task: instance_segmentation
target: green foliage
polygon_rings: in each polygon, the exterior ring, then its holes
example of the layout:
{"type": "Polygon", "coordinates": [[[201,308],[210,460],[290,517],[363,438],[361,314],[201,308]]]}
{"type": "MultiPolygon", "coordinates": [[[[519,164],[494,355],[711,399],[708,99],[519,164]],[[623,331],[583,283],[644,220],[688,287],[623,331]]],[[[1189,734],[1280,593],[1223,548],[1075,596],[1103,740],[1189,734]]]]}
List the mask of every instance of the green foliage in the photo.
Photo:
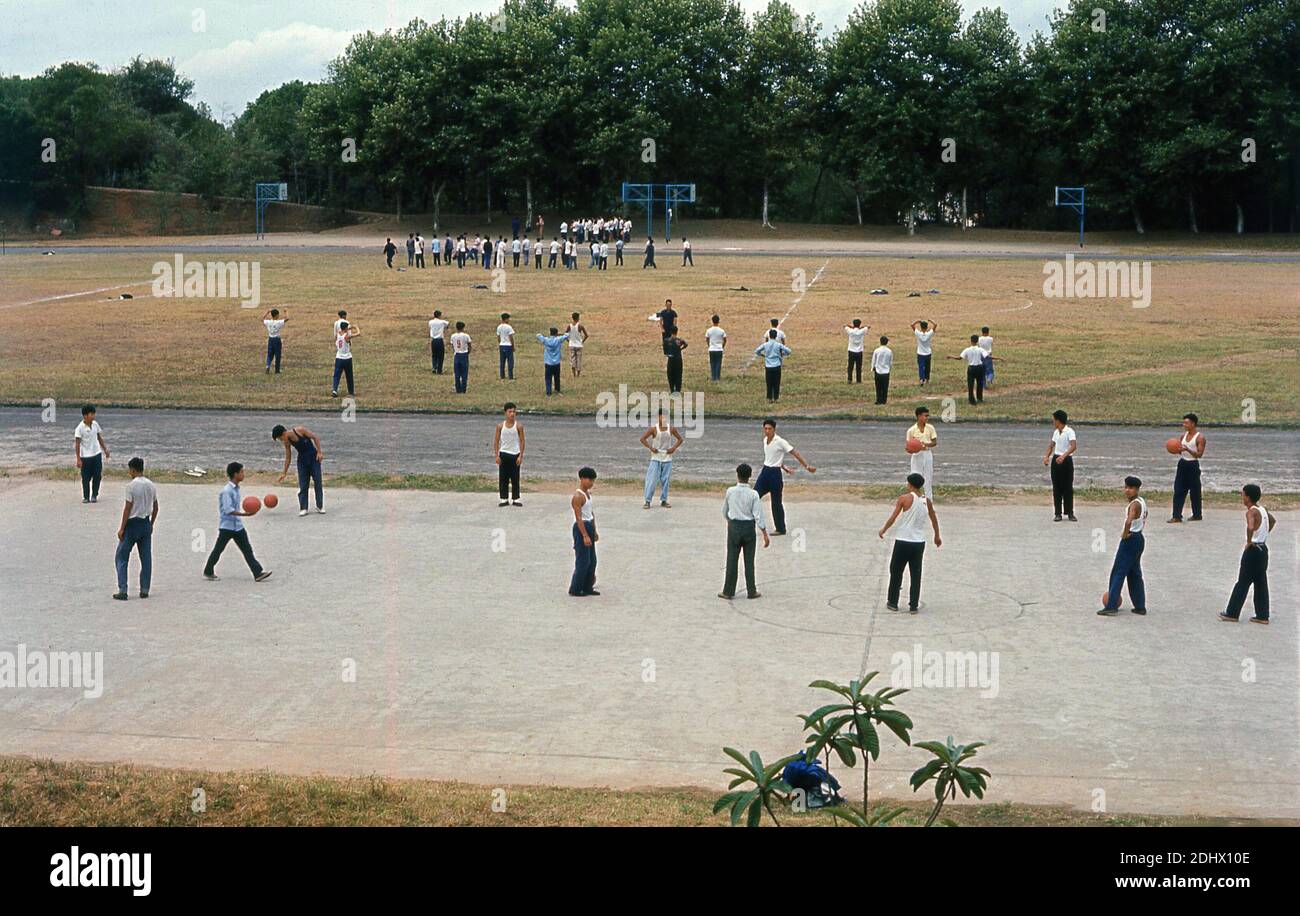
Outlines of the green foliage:
{"type": "Polygon", "coordinates": [[[973,796],[982,799],[987,785],[988,771],[980,767],[964,766],[965,762],[976,755],[978,748],[984,746],[984,742],[975,742],[964,745],[956,745],[950,735],[945,743],[935,741],[917,742],[916,747],[929,751],[935,758],[915,771],[909,780],[914,792],[933,779],[936,804],[925,824],[929,826],[935,821],[945,801],[956,796],[959,789],[965,797],[973,796]]]}
{"type": "Polygon", "coordinates": [[[789,762],[796,759],[798,755],[788,756],[766,766],[756,751],[751,751],[747,757],[733,748],[725,747],[724,752],[740,764],[739,768],[726,768],[725,772],[735,777],[729,785],[729,791],[716,801],[713,809],[714,813],[729,809],[732,826],[737,826],[743,816],[747,827],[757,827],[765,809],[775,825],[780,826],[771,804],[778,794],[792,792],[791,788],[778,775],[789,762]],[[750,788],[737,790],[737,786],[753,786],[750,788]]]}

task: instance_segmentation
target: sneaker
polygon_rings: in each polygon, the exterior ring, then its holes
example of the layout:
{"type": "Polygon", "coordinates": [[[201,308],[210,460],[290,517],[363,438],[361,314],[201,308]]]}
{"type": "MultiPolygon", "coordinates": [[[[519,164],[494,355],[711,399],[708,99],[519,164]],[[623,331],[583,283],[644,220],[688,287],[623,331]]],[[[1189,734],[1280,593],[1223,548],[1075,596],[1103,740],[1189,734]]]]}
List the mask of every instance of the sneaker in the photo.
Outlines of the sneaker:
{"type": "Polygon", "coordinates": [[[1059,514],[1054,516],[1054,522],[1059,522],[1063,521],[1063,517],[1059,514]]]}
{"type": "Polygon", "coordinates": [[[660,506],[663,508],[671,508],[671,506],[669,502],[665,501],[661,501],[660,506]]]}
{"type": "Polygon", "coordinates": [[[1166,520],[1166,524],[1178,524],[1182,523],[1182,519],[1178,517],[1172,517],[1166,520]]]}
{"type": "Polygon", "coordinates": [[[219,581],[219,577],[214,574],[209,574],[205,573],[203,576],[204,579],[208,581],[219,581]]]}
{"type": "Polygon", "coordinates": [[[1103,616],[1110,617],[1117,616],[1119,612],[1118,608],[1114,609],[1108,609],[1104,608],[1096,612],[1098,616],[1103,616]]]}
{"type": "Polygon", "coordinates": [[[506,501],[500,501],[498,507],[508,507],[510,502],[506,501]]]}
{"type": "Polygon", "coordinates": [[[1216,616],[1222,621],[1235,623],[1238,622],[1238,618],[1229,615],[1225,613],[1221,613],[1216,616]]]}
{"type": "Polygon", "coordinates": [[[330,396],[336,398],[338,397],[338,393],[336,390],[332,390],[330,394],[330,396]]]}
{"type": "Polygon", "coordinates": [[[1141,616],[1146,616],[1147,612],[1145,608],[1132,608],[1131,613],[1141,616]]]}
{"type": "MultiPolygon", "coordinates": [[[[87,498],[83,498],[82,503],[85,504],[89,504],[90,500],[87,498]]],[[[647,509],[648,507],[648,503],[646,507],[647,509]]]]}
{"type": "Polygon", "coordinates": [[[717,597],[721,598],[725,600],[734,600],[735,595],[729,595],[724,592],[719,592],[717,597]]]}
{"type": "Polygon", "coordinates": [[[111,595],[114,600],[124,601],[128,600],[128,594],[125,592],[118,592],[111,595]]]}
{"type": "Polygon", "coordinates": [[[143,590],[139,592],[139,598],[143,599],[147,599],[149,596],[149,592],[143,590]]]}
{"type": "Polygon", "coordinates": [[[264,581],[269,578],[272,574],[272,572],[268,570],[264,570],[263,572],[255,576],[255,582],[260,582],[264,581]]]}
{"type": "Polygon", "coordinates": [[[1198,522],[1203,520],[1203,516],[1198,515],[1194,515],[1190,517],[1189,521],[1194,522],[1198,522]]]}
{"type": "Polygon", "coordinates": [[[93,497],[89,500],[92,504],[97,503],[97,497],[93,497]]]}
{"type": "Polygon", "coordinates": [[[267,367],[265,371],[267,375],[271,373],[271,368],[269,367],[267,367]]]}
{"type": "Polygon", "coordinates": [[[523,505],[522,501],[518,500],[514,500],[511,504],[515,507],[522,507],[523,505]]]}
{"type": "Polygon", "coordinates": [[[1067,520],[1071,522],[1078,522],[1079,520],[1073,515],[1068,515],[1067,520]]]}
{"type": "Polygon", "coordinates": [[[318,514],[326,514],[326,510],[322,507],[318,507],[316,510],[317,515],[318,514]]]}
{"type": "Polygon", "coordinates": [[[309,513],[307,509],[301,509],[299,512],[299,517],[306,517],[309,513]]]}
{"type": "Polygon", "coordinates": [[[1270,621],[1269,618],[1250,617],[1250,622],[1264,625],[1268,625],[1270,621]]]}
{"type": "Polygon", "coordinates": [[[749,593],[747,595],[747,599],[756,599],[761,597],[761,593],[757,592],[749,593]]]}
{"type": "Polygon", "coordinates": [[[589,596],[600,596],[602,593],[594,589],[593,589],[587,593],[585,593],[589,596]]]}
{"type": "Polygon", "coordinates": [[[908,613],[911,615],[917,615],[919,612],[919,608],[915,607],[909,607],[908,613]]]}
{"type": "Polygon", "coordinates": [[[897,604],[888,604],[887,602],[886,607],[887,609],[894,612],[898,612],[900,609],[897,604]]]}
{"type": "Polygon", "coordinates": [[[651,504],[648,501],[643,504],[643,509],[647,510],[651,508],[651,504]]]}

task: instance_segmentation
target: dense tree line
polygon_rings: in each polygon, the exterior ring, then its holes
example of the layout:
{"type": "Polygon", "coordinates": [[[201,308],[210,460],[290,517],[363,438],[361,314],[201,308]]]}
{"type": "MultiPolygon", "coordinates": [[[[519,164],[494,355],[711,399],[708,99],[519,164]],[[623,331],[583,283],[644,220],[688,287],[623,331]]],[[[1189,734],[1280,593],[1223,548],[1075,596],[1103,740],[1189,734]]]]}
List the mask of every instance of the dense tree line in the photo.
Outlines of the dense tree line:
{"type": "Polygon", "coordinates": [[[779,0],[751,17],[729,0],[579,0],[573,9],[550,0],[505,0],[498,15],[423,23],[357,37],[318,85],[293,82],[265,92],[227,125],[189,101],[193,86],[167,62],[139,59],[113,73],[70,62],[31,79],[0,78],[0,187],[24,189],[34,207],[72,206],[87,184],[248,196],[256,180],[288,180],[294,200],[333,206],[406,211],[608,213],[618,208],[621,181],[694,181],[700,194],[693,215],[760,219],[962,224],[1030,228],[1067,224],[1069,216],[1050,207],[1053,185],[1086,185],[1092,225],[1262,231],[1300,231],[1300,0],[1075,0],[1025,46],[1000,10],[984,9],[963,20],[958,0],[877,0],[861,4],[833,34],[779,0]],[[43,162],[39,154],[45,137],[58,141],[57,162],[43,162]]]}

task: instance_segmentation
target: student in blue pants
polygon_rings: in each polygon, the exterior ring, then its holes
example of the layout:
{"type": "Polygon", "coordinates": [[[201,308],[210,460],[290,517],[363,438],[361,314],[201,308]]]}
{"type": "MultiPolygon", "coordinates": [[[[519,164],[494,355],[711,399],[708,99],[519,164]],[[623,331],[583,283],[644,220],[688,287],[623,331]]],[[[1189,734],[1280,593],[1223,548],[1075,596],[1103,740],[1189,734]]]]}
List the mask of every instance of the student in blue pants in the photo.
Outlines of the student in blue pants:
{"type": "Polygon", "coordinates": [[[140,558],[139,598],[148,598],[151,584],[151,539],[159,508],[156,485],[144,475],[144,460],[134,456],[128,463],[130,481],[127,485],[121,523],[117,532],[118,544],[115,556],[118,590],[112,597],[116,600],[127,600],[129,559],[133,548],[137,550],[140,558]]]}
{"type": "Polygon", "coordinates": [[[785,455],[791,455],[810,473],[816,473],[816,467],[810,465],[790,443],[775,434],[776,420],[768,417],[763,424],[764,464],[754,488],[760,498],[771,493],[771,507],[774,529],[773,534],[779,536],[786,534],[785,516],[783,502],[783,482],[782,473],[794,473],[794,469],[785,465],[785,455]]]}
{"type": "Polygon", "coordinates": [[[1125,494],[1129,501],[1126,511],[1124,527],[1111,572],[1103,608],[1096,613],[1100,616],[1117,616],[1122,599],[1122,590],[1127,583],[1133,614],[1146,616],[1146,599],[1144,582],[1141,567],[1141,559],[1145,544],[1144,530],[1148,515],[1145,500],[1139,495],[1141,480],[1133,475],[1125,478],[1125,494]]]}
{"type": "Polygon", "coordinates": [[[575,566],[568,592],[574,597],[597,596],[601,593],[594,589],[597,561],[595,544],[599,539],[594,521],[591,492],[597,476],[596,471],[587,465],[578,471],[579,487],[571,499],[574,522],[572,528],[575,556],[575,566]]]}
{"type": "Polygon", "coordinates": [[[299,487],[298,498],[301,516],[308,515],[308,492],[314,482],[316,508],[317,514],[325,514],[323,499],[322,467],[323,451],[319,437],[303,425],[290,428],[277,424],[272,429],[272,439],[283,444],[285,452],[284,467],[278,479],[282,482],[288,473],[292,450],[296,450],[299,487]]]}

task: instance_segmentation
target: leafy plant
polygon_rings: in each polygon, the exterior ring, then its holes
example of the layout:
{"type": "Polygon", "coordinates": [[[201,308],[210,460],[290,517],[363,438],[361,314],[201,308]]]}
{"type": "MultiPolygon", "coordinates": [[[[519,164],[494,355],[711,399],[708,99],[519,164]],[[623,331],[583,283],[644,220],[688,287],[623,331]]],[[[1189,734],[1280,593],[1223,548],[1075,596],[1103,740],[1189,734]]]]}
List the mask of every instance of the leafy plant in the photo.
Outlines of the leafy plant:
{"type": "Polygon", "coordinates": [[[852,680],[843,686],[828,680],[816,680],[809,686],[831,691],[842,697],[842,701],[825,705],[803,717],[806,729],[812,730],[805,756],[810,762],[827,750],[833,750],[847,766],[853,767],[860,756],[863,767],[863,798],[862,817],[869,819],[869,779],[870,761],[878,759],[880,751],[879,725],[886,727],[905,743],[910,745],[910,732],[914,724],[907,715],[893,707],[893,699],[908,691],[902,688],[884,688],[873,693],[867,692],[866,687],[880,672],[869,672],[860,680],[852,680]]]}
{"type": "Polygon", "coordinates": [[[963,766],[964,762],[975,756],[979,747],[985,746],[983,741],[962,745],[954,744],[953,738],[949,735],[946,744],[935,741],[917,742],[916,747],[930,751],[935,758],[914,772],[909,780],[914,792],[928,781],[934,779],[936,803],[924,825],[928,827],[934,823],[947,799],[955,797],[958,789],[968,798],[972,795],[982,799],[987,785],[988,771],[980,767],[963,766]]]}
{"type": "Polygon", "coordinates": [[[790,755],[766,766],[757,751],[750,751],[748,758],[732,747],[724,747],[724,752],[740,764],[740,768],[728,768],[723,771],[736,777],[729,785],[729,791],[716,801],[713,810],[715,814],[730,807],[731,825],[736,826],[744,815],[748,827],[756,827],[760,824],[762,812],[766,810],[775,825],[781,826],[772,808],[772,802],[778,795],[791,793],[792,789],[779,775],[785,766],[800,755],[790,755]],[[751,782],[753,787],[746,790],[736,788],[751,782]]]}

